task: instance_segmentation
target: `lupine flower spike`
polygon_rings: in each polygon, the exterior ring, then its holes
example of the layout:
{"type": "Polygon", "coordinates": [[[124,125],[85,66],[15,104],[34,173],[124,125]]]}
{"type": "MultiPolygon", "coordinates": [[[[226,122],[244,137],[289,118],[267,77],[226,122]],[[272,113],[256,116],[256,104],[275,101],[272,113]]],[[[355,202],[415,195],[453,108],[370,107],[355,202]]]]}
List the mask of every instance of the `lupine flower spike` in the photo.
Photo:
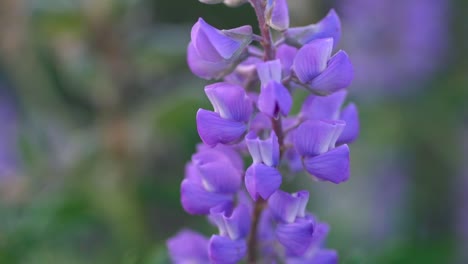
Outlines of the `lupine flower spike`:
{"type": "MultiPolygon", "coordinates": [[[[359,129],[358,110],[352,102],[342,108],[347,94],[346,90],[353,78],[353,69],[346,52],[334,50],[340,38],[341,26],[338,15],[333,9],[318,23],[306,26],[290,28],[287,0],[249,0],[258,18],[261,36],[254,35],[250,26],[224,30],[215,28],[201,18],[193,26],[187,52],[188,66],[194,74],[205,79],[212,79],[220,81],[206,86],[204,91],[213,109],[199,109],[196,116],[197,129],[202,142],[186,166],[184,179],[181,185],[181,204],[189,214],[206,216],[219,232],[210,237],[185,229],[167,241],[171,262],[180,264],[191,263],[296,263],[329,264],[338,263],[337,251],[325,248],[325,239],[331,227],[306,210],[310,194],[305,190],[289,193],[281,189],[287,166],[294,172],[302,171],[319,181],[337,184],[347,181],[350,176],[350,154],[348,145],[358,137],[359,129]],[[291,93],[301,86],[312,93],[302,102],[294,102],[291,93]],[[293,103],[302,104],[299,113],[291,115],[293,103]],[[274,34],[285,41],[274,42],[271,31],[278,31],[274,34]],[[250,158],[251,164],[243,164],[250,158]]],[[[248,2],[244,0],[199,0],[207,4],[223,3],[229,6],[236,6],[248,2]]]]}

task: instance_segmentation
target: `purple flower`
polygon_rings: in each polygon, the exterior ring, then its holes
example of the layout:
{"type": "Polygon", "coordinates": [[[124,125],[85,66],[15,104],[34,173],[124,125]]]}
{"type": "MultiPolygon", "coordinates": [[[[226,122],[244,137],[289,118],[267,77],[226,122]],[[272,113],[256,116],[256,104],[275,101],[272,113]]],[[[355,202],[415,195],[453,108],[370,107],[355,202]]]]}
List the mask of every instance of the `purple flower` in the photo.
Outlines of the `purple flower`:
{"type": "Polygon", "coordinates": [[[256,201],[260,198],[265,200],[269,198],[281,185],[282,179],[280,172],[274,167],[270,167],[262,163],[254,163],[246,170],[245,177],[245,185],[247,190],[254,201],[256,201]]]}
{"type": "Polygon", "coordinates": [[[269,207],[272,214],[279,221],[286,223],[293,223],[297,217],[305,217],[306,206],[309,198],[309,193],[306,191],[301,191],[297,193],[292,194],[279,190],[272,195],[268,201],[269,207]]]}
{"type": "Polygon", "coordinates": [[[280,152],[279,148],[278,139],[273,130],[270,136],[268,139],[264,140],[259,139],[255,132],[251,131],[246,137],[245,140],[254,163],[263,163],[268,166],[275,167],[278,165],[280,152]]]}
{"type": "Polygon", "coordinates": [[[305,45],[298,51],[293,64],[294,71],[298,81],[313,92],[323,95],[332,93],[349,86],[353,78],[353,69],[346,52],[340,50],[332,58],[331,56],[333,45],[333,38],[328,38],[326,39],[319,39],[311,41],[309,44],[305,45]]]}
{"type": "Polygon", "coordinates": [[[340,91],[327,96],[319,96],[311,95],[305,100],[299,115],[299,119],[310,120],[317,120],[321,119],[336,120],[341,120],[345,121],[346,125],[343,131],[337,140],[337,144],[339,145],[352,142],[359,136],[359,121],[357,109],[354,103],[350,103],[342,111],[341,108],[348,92],[344,91],[340,91]]]}
{"type": "Polygon", "coordinates": [[[329,226],[325,223],[317,222],[314,227],[314,231],[312,236],[312,240],[309,245],[305,252],[300,256],[289,256],[287,259],[287,263],[298,264],[338,264],[338,255],[335,250],[327,249],[322,248],[324,241],[328,234],[329,230],[329,226]]]}
{"type": "Polygon", "coordinates": [[[171,259],[174,264],[185,264],[189,263],[200,264],[209,263],[208,252],[208,239],[200,234],[196,232],[189,230],[182,230],[175,236],[171,238],[167,242],[167,246],[169,251],[169,255],[171,259]]]}
{"type": "Polygon", "coordinates": [[[242,259],[246,252],[246,246],[245,239],[249,232],[251,222],[250,219],[250,215],[247,205],[241,204],[233,210],[225,206],[221,206],[211,209],[210,214],[210,220],[218,227],[220,234],[212,236],[209,242],[209,257],[212,263],[236,263],[242,259]]]}
{"type": "Polygon", "coordinates": [[[246,50],[247,45],[249,45],[252,39],[252,30],[250,26],[245,26],[228,30],[219,30],[213,27],[200,18],[196,24],[192,28],[191,37],[191,41],[188,46],[188,64],[193,73],[198,76],[205,79],[218,79],[231,72],[234,68],[241,60],[246,50]]]}
{"type": "Polygon", "coordinates": [[[286,0],[267,0],[266,13],[266,20],[268,25],[272,28],[279,31],[283,31],[289,28],[289,14],[287,2],[286,0]]]}
{"type": "Polygon", "coordinates": [[[186,174],[181,186],[181,202],[185,210],[191,214],[208,214],[210,209],[221,204],[232,202],[234,194],[239,190],[242,178],[241,171],[233,162],[222,150],[216,149],[203,149],[192,156],[192,161],[186,167],[186,174]]]}
{"type": "Polygon", "coordinates": [[[290,76],[291,74],[291,67],[293,66],[293,62],[295,57],[297,53],[297,48],[283,44],[278,47],[276,54],[276,58],[280,60],[282,66],[283,76],[284,77],[290,76]]]}
{"type": "Polygon", "coordinates": [[[246,124],[249,119],[252,112],[252,103],[241,86],[222,82],[206,86],[205,92],[213,106],[214,112],[202,109],[197,112],[197,128],[200,136],[204,143],[210,146],[214,146],[219,143],[226,144],[233,143],[241,138],[247,128],[246,124]]]}
{"type": "Polygon", "coordinates": [[[303,159],[304,166],[307,172],[316,177],[322,180],[329,181],[337,184],[347,180],[349,177],[349,149],[346,144],[335,148],[336,141],[345,127],[345,123],[339,120],[335,121],[329,120],[308,120],[300,125],[294,132],[294,145],[297,152],[303,159]]]}
{"type": "Polygon", "coordinates": [[[287,29],[284,35],[288,44],[299,48],[300,47],[309,43],[314,40],[319,39],[332,38],[335,46],[339,43],[341,32],[341,25],[340,20],[334,9],[331,9],[327,15],[320,21],[318,23],[302,27],[296,27],[287,29]]]}
{"type": "Polygon", "coordinates": [[[245,256],[247,249],[246,244],[244,240],[232,240],[226,236],[213,235],[209,242],[209,256],[211,263],[220,264],[233,264],[237,263],[245,256]]]}
{"type": "Polygon", "coordinates": [[[282,74],[281,72],[282,68],[280,60],[275,60],[257,64],[257,72],[262,85],[260,94],[258,99],[257,106],[262,113],[277,119],[280,113],[284,116],[288,115],[292,106],[292,98],[289,92],[281,82],[282,74]]]}
{"type": "MultiPolygon", "coordinates": [[[[345,181],[349,178],[349,150],[346,144],[354,141],[360,131],[357,109],[353,103],[341,109],[346,96],[344,89],[349,85],[353,76],[353,69],[345,52],[339,50],[332,58],[332,50],[340,38],[340,20],[333,10],[319,23],[305,27],[289,28],[289,14],[287,0],[251,0],[251,4],[259,20],[261,36],[253,35],[249,26],[228,30],[219,30],[207,24],[201,18],[192,29],[192,37],[188,49],[188,64],[195,74],[205,79],[224,78],[224,81],[206,86],[205,92],[213,107],[213,111],[201,109],[197,112],[196,120],[198,133],[203,142],[186,167],[185,177],[181,186],[181,204],[189,214],[208,215],[208,220],[220,230],[209,239],[186,235],[188,242],[199,239],[200,247],[195,250],[177,252],[181,234],[172,239],[171,257],[175,262],[178,255],[181,261],[199,263],[239,263],[247,256],[248,262],[269,263],[337,263],[338,259],[335,251],[323,248],[323,242],[328,231],[328,225],[316,221],[314,216],[306,211],[309,194],[306,190],[290,194],[280,190],[283,179],[279,170],[282,157],[295,172],[304,169],[318,179],[338,183],[345,181]],[[290,115],[293,104],[292,93],[303,87],[315,94],[307,97],[297,115],[290,115]],[[279,42],[273,43],[272,30],[279,31],[279,42]],[[252,164],[244,171],[243,161],[252,158],[252,164]],[[259,42],[260,46],[249,45],[252,40],[259,42]]],[[[241,4],[245,0],[200,0],[205,3],[241,4]]]]}

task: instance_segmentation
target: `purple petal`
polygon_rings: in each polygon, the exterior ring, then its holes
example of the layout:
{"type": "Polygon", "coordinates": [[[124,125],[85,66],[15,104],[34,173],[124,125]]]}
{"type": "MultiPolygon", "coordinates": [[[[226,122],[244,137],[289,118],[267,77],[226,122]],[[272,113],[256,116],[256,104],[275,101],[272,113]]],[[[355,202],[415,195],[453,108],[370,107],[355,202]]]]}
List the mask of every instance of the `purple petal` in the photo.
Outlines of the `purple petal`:
{"type": "Polygon", "coordinates": [[[293,141],[294,141],[294,145],[298,153],[302,156],[313,156],[318,155],[324,153],[333,148],[339,135],[340,135],[345,125],[344,121],[338,120],[308,120],[301,124],[294,132],[293,141]]]}
{"type": "Polygon", "coordinates": [[[259,144],[259,140],[255,132],[253,130],[246,135],[245,140],[246,143],[250,154],[252,158],[254,163],[261,163],[262,161],[262,157],[260,148],[259,144]]]}
{"type": "Polygon", "coordinates": [[[329,38],[325,39],[319,39],[315,40],[304,46],[298,51],[293,63],[294,71],[297,77],[301,82],[305,84],[310,82],[327,68],[327,63],[331,55],[333,44],[333,39],[329,38]]]}
{"type": "Polygon", "coordinates": [[[279,59],[283,68],[284,74],[285,76],[289,76],[291,73],[291,67],[293,66],[293,62],[295,57],[297,53],[297,49],[293,47],[283,44],[278,47],[277,50],[276,54],[276,58],[279,59]]]}
{"type": "Polygon", "coordinates": [[[233,240],[246,237],[249,231],[251,222],[250,221],[250,214],[249,209],[247,205],[243,204],[238,205],[233,211],[231,205],[232,204],[223,204],[218,206],[214,207],[210,210],[209,220],[217,226],[220,232],[220,235],[229,237],[233,240]]]}
{"type": "Polygon", "coordinates": [[[268,0],[267,3],[266,12],[266,16],[267,24],[274,29],[280,31],[286,30],[289,26],[289,15],[287,1],[285,0],[268,0]]]}
{"type": "Polygon", "coordinates": [[[288,115],[291,109],[293,101],[291,96],[289,92],[283,85],[279,83],[274,81],[270,81],[267,85],[263,86],[260,93],[258,101],[258,107],[261,112],[273,118],[277,118],[280,112],[284,116],[288,115]]]}
{"type": "Polygon", "coordinates": [[[248,147],[250,153],[253,159],[254,163],[263,163],[269,166],[273,167],[277,165],[279,161],[279,146],[278,139],[273,130],[271,133],[269,139],[263,140],[259,139],[254,131],[251,131],[246,137],[246,143],[248,147]]]}
{"type": "Polygon", "coordinates": [[[307,191],[303,191],[296,193],[292,195],[283,191],[279,190],[270,196],[268,201],[268,205],[272,213],[276,218],[285,223],[293,223],[298,215],[299,211],[304,211],[309,195],[307,191]],[[304,199],[306,196],[307,200],[304,199]]]}
{"type": "Polygon", "coordinates": [[[343,103],[347,95],[347,91],[343,90],[332,94],[327,96],[323,96],[309,95],[303,104],[300,114],[302,118],[309,119],[328,119],[335,120],[340,119],[340,110],[343,103]]]}
{"type": "Polygon", "coordinates": [[[304,190],[293,194],[293,196],[297,198],[299,202],[299,205],[297,213],[297,217],[306,217],[306,209],[309,198],[309,192],[304,190]]]}
{"type": "Polygon", "coordinates": [[[207,61],[200,57],[200,56],[191,41],[188,46],[187,55],[187,62],[189,67],[192,72],[199,77],[209,80],[210,79],[217,79],[221,77],[227,69],[229,67],[229,63],[226,61],[211,62],[207,61]]]}
{"type": "Polygon", "coordinates": [[[230,160],[232,165],[237,169],[240,171],[244,171],[244,163],[242,157],[239,153],[239,152],[235,150],[232,146],[228,145],[218,144],[217,146],[212,149],[216,150],[221,152],[230,160]]]}
{"type": "Polygon", "coordinates": [[[221,59],[230,59],[241,47],[241,43],[225,35],[219,30],[215,28],[207,23],[200,17],[197,23],[198,27],[193,26],[191,35],[192,41],[196,49],[199,53],[202,58],[209,61],[217,61],[221,59]]]}
{"type": "Polygon", "coordinates": [[[278,60],[275,60],[264,62],[259,63],[256,65],[259,78],[263,86],[264,85],[265,85],[272,80],[276,82],[281,82],[282,76],[281,72],[282,68],[280,60],[276,59],[278,60]]]}
{"type": "Polygon", "coordinates": [[[240,238],[244,238],[248,235],[250,228],[251,223],[251,219],[249,209],[246,205],[242,204],[235,208],[231,216],[225,218],[226,225],[228,234],[231,239],[236,240],[240,238]]]}
{"type": "Polygon", "coordinates": [[[195,165],[191,162],[190,162],[186,164],[185,169],[185,178],[195,183],[200,184],[202,183],[202,179],[199,171],[195,165]]]}
{"type": "Polygon", "coordinates": [[[188,179],[183,179],[181,186],[181,202],[183,207],[185,211],[191,214],[208,214],[211,208],[224,203],[232,201],[233,197],[229,194],[225,194],[219,193],[209,192],[203,188],[203,186],[191,181],[188,179]]]}
{"type": "Polygon", "coordinates": [[[247,46],[251,42],[253,33],[252,27],[249,25],[245,25],[236,28],[224,30],[221,30],[223,34],[241,43],[242,43],[243,46],[247,46]]]}
{"type": "Polygon", "coordinates": [[[260,197],[266,200],[281,186],[282,178],[278,170],[272,167],[267,166],[261,163],[253,163],[247,170],[245,174],[245,184],[248,191],[253,200],[257,201],[260,197]]]}
{"type": "Polygon", "coordinates": [[[221,118],[217,113],[209,111],[203,109],[199,109],[197,113],[196,119],[197,123],[197,129],[201,139],[206,144],[212,147],[219,143],[226,144],[232,143],[238,140],[242,136],[246,129],[246,125],[243,123],[221,118]]]}
{"type": "MultiPolygon", "coordinates": [[[[213,156],[213,160],[222,156],[229,160],[232,166],[234,166],[237,170],[242,171],[244,170],[244,165],[243,160],[241,156],[238,151],[237,152],[233,145],[227,145],[219,144],[214,147],[211,147],[202,143],[201,143],[197,145],[197,154],[194,155],[198,155],[198,153],[209,153],[213,156]]],[[[209,156],[208,156],[204,158],[209,158],[209,156]]]]}
{"type": "Polygon", "coordinates": [[[168,249],[169,255],[173,263],[178,264],[184,264],[189,263],[200,264],[209,262],[208,255],[208,239],[195,231],[187,230],[182,230],[176,235],[168,240],[166,245],[168,249]]]}
{"type": "Polygon", "coordinates": [[[314,255],[307,263],[310,264],[338,264],[338,255],[336,251],[335,250],[327,249],[319,249],[314,255]]]}
{"type": "Polygon", "coordinates": [[[340,120],[341,119],[346,122],[346,126],[337,141],[338,146],[339,145],[352,143],[355,139],[356,140],[359,135],[359,131],[360,129],[358,112],[357,108],[354,103],[351,103],[342,111],[340,120]]]}
{"type": "Polygon", "coordinates": [[[243,240],[231,240],[230,238],[223,236],[213,235],[209,242],[209,256],[211,263],[220,264],[233,264],[239,261],[245,256],[246,252],[246,242],[243,240]]]}
{"type": "Polygon", "coordinates": [[[214,108],[215,112],[219,113],[220,117],[227,119],[234,120],[240,122],[247,122],[249,119],[253,109],[252,103],[246,94],[244,88],[238,85],[231,84],[224,82],[212,84],[205,87],[205,92],[208,98],[212,104],[214,108]]]}
{"type": "Polygon", "coordinates": [[[294,255],[301,255],[305,253],[309,247],[311,243],[314,230],[314,224],[313,220],[309,219],[302,219],[292,223],[282,224],[278,224],[276,231],[276,236],[279,242],[290,252],[294,255]]]}
{"type": "Polygon", "coordinates": [[[286,42],[292,45],[299,47],[308,43],[316,39],[333,38],[333,42],[335,47],[339,43],[341,32],[341,25],[340,20],[334,9],[331,9],[327,15],[321,20],[317,23],[308,26],[291,28],[285,32],[286,42]]]}
{"type": "Polygon", "coordinates": [[[213,192],[226,193],[234,193],[238,191],[241,184],[241,180],[242,176],[239,170],[238,170],[228,162],[224,162],[220,159],[216,161],[204,163],[203,161],[198,160],[195,158],[193,160],[200,173],[202,179],[202,183],[204,187],[207,191],[213,192]]]}
{"type": "Polygon", "coordinates": [[[323,222],[319,222],[315,224],[314,229],[313,238],[311,244],[311,248],[314,247],[318,248],[322,246],[324,242],[328,235],[330,228],[328,224],[323,222]]]}
{"type": "Polygon", "coordinates": [[[304,158],[303,162],[306,170],[312,175],[316,177],[321,180],[333,182],[333,183],[337,184],[348,180],[350,174],[349,159],[349,149],[346,144],[340,146],[320,155],[313,157],[308,156],[304,158]]]}
{"type": "Polygon", "coordinates": [[[348,87],[351,83],[354,75],[353,71],[353,67],[349,59],[347,54],[343,51],[339,51],[331,58],[326,69],[319,75],[310,82],[310,86],[312,90],[317,91],[323,93],[332,93],[344,88],[348,87]]]}

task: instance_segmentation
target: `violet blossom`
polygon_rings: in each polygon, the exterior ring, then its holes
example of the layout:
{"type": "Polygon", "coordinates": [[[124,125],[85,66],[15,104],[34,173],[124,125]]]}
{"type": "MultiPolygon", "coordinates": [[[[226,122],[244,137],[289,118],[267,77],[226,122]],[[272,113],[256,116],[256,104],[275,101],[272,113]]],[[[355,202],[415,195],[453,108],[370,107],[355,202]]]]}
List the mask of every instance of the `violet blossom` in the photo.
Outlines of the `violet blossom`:
{"type": "MultiPolygon", "coordinates": [[[[261,35],[253,34],[250,25],[228,30],[216,29],[200,18],[192,29],[191,41],[188,46],[188,64],[193,73],[201,78],[223,80],[205,87],[205,92],[214,110],[199,109],[196,116],[197,129],[202,142],[186,167],[185,177],[181,185],[181,202],[184,209],[190,214],[206,216],[219,232],[210,237],[188,230],[181,231],[167,242],[170,257],[173,263],[237,263],[245,260],[249,263],[338,263],[338,255],[335,250],[327,249],[324,242],[329,231],[329,226],[307,211],[309,194],[306,190],[290,193],[281,190],[285,166],[294,167],[294,171],[304,171],[317,179],[338,184],[348,180],[350,173],[349,144],[356,139],[359,133],[358,109],[351,103],[341,109],[347,94],[345,90],[350,84],[353,77],[353,68],[346,53],[340,50],[332,56],[334,48],[340,39],[341,23],[334,9],[319,23],[303,27],[289,28],[289,12],[286,0],[249,0],[258,18],[261,35]],[[292,94],[295,90],[304,88],[312,93],[304,102],[294,102],[292,94]],[[294,103],[303,105],[299,114],[290,114],[294,103]],[[270,34],[275,29],[279,38],[275,41],[270,34]],[[244,164],[246,155],[252,163],[244,164]],[[261,47],[250,43],[257,42],[261,47]]],[[[209,4],[233,2],[218,0],[199,0],[209,4]]]]}

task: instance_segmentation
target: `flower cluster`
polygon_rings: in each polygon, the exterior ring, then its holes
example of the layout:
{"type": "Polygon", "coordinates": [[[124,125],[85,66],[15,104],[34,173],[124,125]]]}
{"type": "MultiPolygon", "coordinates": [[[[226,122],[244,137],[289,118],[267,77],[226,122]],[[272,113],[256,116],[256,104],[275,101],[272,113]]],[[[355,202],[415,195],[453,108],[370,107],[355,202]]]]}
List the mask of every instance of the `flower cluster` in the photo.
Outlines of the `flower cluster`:
{"type": "MultiPolygon", "coordinates": [[[[223,80],[205,87],[205,92],[214,110],[199,109],[196,116],[197,128],[202,142],[186,167],[185,178],[181,185],[181,202],[184,209],[190,214],[207,216],[209,221],[220,231],[209,238],[190,230],[181,231],[167,242],[171,259],[175,263],[236,263],[245,259],[250,263],[273,263],[277,261],[289,263],[337,263],[338,257],[336,251],[324,248],[324,243],[329,227],[306,210],[309,194],[306,190],[290,193],[280,189],[286,168],[293,172],[305,171],[315,179],[337,184],[348,180],[350,172],[348,144],[358,137],[359,126],[356,106],[351,103],[342,109],[347,93],[344,89],[349,86],[353,77],[353,68],[345,51],[332,52],[340,38],[341,25],[337,14],[332,10],[318,23],[303,27],[290,28],[287,0],[249,0],[258,18],[261,35],[254,34],[251,27],[247,26],[226,30],[217,29],[201,19],[193,26],[188,51],[188,64],[192,72],[201,78],[223,80]],[[309,91],[310,95],[302,102],[299,113],[290,113],[294,102],[292,93],[300,89],[309,91]],[[246,169],[244,163],[244,156],[250,157],[252,162],[246,169]],[[271,31],[277,31],[279,38],[273,41],[271,31]]],[[[240,4],[245,1],[225,1],[227,5],[240,4]]],[[[202,0],[211,4],[224,2],[221,0],[202,0]]]]}

